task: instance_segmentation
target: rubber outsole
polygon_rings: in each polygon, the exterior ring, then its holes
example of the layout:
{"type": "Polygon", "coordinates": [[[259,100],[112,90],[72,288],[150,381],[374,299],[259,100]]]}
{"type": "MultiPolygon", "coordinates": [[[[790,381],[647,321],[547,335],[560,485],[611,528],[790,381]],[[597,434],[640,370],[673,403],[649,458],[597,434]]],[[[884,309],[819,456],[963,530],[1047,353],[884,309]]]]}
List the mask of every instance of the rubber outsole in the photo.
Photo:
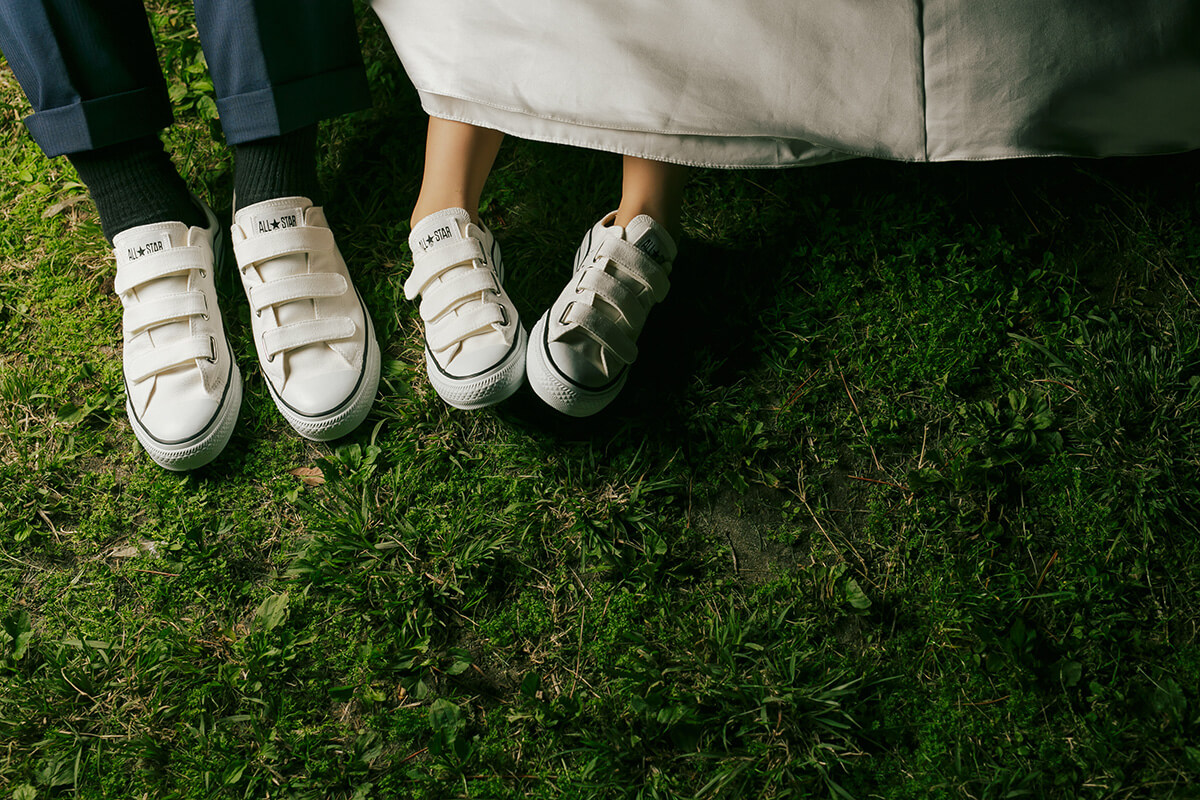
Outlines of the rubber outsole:
{"type": "Polygon", "coordinates": [[[587,417],[599,412],[615,399],[626,382],[627,371],[610,386],[600,391],[590,390],[568,383],[557,371],[551,363],[551,357],[545,346],[545,329],[549,311],[538,320],[531,332],[526,363],[526,375],[531,388],[542,401],[559,412],[574,417],[587,417]]]}
{"type": "Polygon", "coordinates": [[[462,410],[476,410],[497,404],[508,398],[520,388],[525,376],[526,350],[528,346],[528,336],[523,327],[518,324],[517,342],[505,359],[488,371],[470,378],[456,379],[441,372],[427,347],[425,353],[427,373],[431,384],[442,400],[452,407],[462,410]]]}
{"type": "Polygon", "coordinates": [[[127,400],[126,412],[137,439],[152,460],[165,469],[179,472],[193,470],[210,463],[221,453],[231,437],[239,414],[242,396],[242,379],[235,363],[231,372],[231,384],[224,396],[224,401],[215,416],[215,421],[201,435],[177,444],[166,445],[156,440],[141,424],[127,400]]]}
{"type": "MultiPolygon", "coordinates": [[[[181,472],[196,469],[210,463],[221,453],[231,437],[239,415],[242,396],[242,378],[232,351],[228,346],[222,319],[222,339],[231,359],[230,382],[213,422],[195,437],[183,442],[164,444],[151,435],[133,411],[131,403],[127,400],[126,413],[136,437],[154,463],[168,470],[181,472]]],[[[205,214],[213,233],[212,243],[214,282],[224,277],[228,259],[228,235],[225,228],[217,220],[215,214],[207,204],[193,196],[194,201],[205,214]]]]}
{"type": "Polygon", "coordinates": [[[380,379],[381,355],[370,316],[364,312],[367,325],[367,337],[362,378],[355,392],[332,413],[320,416],[312,416],[301,414],[290,408],[279,396],[270,380],[265,380],[276,406],[292,428],[301,436],[312,441],[328,441],[339,438],[350,433],[362,423],[372,408],[380,379]]]}

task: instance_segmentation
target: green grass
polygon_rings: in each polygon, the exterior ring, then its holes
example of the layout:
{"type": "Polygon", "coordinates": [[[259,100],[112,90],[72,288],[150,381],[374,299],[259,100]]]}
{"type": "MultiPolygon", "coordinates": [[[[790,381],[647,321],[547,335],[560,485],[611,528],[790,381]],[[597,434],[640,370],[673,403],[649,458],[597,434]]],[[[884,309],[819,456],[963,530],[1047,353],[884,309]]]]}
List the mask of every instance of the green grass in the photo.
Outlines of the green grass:
{"type": "MultiPolygon", "coordinates": [[[[384,378],[374,413],[357,433],[329,447],[292,436],[254,371],[247,313],[233,279],[221,286],[230,335],[248,380],[239,428],[215,465],[182,477],[157,469],[138,448],[125,419],[119,370],[120,310],[94,209],[66,161],[44,159],[18,123],[27,106],[10,72],[0,68],[0,680],[0,797],[259,798],[1185,798],[1200,784],[1200,522],[1200,201],[1198,157],[911,166],[862,160],[808,170],[695,174],[687,196],[685,241],[667,302],[653,314],[631,382],[611,409],[586,423],[553,416],[526,389],[495,410],[464,414],[440,403],[424,376],[418,318],[399,288],[410,265],[406,221],[420,174],[425,119],[376,21],[364,13],[363,37],[376,108],[325,124],[321,165],[331,217],[384,344],[384,378]]],[[[579,234],[617,202],[619,158],[510,140],[488,188],[484,209],[504,247],[515,304],[532,321],[558,292],[579,234]]],[[[231,159],[221,144],[190,14],[158,4],[153,13],[181,120],[166,136],[183,173],[219,207],[230,207],[231,159]]]]}

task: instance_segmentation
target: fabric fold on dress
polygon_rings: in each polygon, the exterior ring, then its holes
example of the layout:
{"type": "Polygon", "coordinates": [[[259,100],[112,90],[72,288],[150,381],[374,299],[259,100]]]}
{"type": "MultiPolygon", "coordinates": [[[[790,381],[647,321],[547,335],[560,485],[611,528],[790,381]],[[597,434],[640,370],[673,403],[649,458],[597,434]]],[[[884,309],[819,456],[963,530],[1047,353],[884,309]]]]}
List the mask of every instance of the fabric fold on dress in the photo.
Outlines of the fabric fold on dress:
{"type": "Polygon", "coordinates": [[[372,0],[427,113],[530,138],[701,166],[736,167],[787,166],[863,155],[915,162],[1055,155],[1096,156],[1180,151],[1200,147],[1200,3],[1188,0],[925,0],[689,0],[687,4],[624,0],[600,4],[570,0],[442,0],[437,4],[395,0],[372,0]]]}

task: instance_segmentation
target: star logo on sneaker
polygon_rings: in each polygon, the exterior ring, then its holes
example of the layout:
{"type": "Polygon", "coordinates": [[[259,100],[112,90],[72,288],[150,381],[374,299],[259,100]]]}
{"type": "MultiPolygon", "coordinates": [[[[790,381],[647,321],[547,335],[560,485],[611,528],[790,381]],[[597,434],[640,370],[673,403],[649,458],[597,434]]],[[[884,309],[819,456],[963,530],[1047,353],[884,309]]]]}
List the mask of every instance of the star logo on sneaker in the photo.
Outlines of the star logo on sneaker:
{"type": "Polygon", "coordinates": [[[661,264],[665,259],[660,249],[656,240],[650,236],[644,236],[641,240],[636,243],[635,247],[645,253],[653,259],[661,264]]]}
{"type": "Polygon", "coordinates": [[[158,238],[146,241],[136,246],[130,246],[126,248],[125,260],[130,262],[135,261],[142,257],[162,252],[170,247],[170,241],[168,236],[164,234],[158,238]]]}
{"type": "Polygon", "coordinates": [[[449,226],[443,226],[433,231],[422,240],[419,240],[423,251],[427,251],[437,244],[441,242],[452,238],[452,233],[449,226]]]}
{"type": "Polygon", "coordinates": [[[299,212],[295,211],[277,215],[273,217],[262,217],[255,220],[254,228],[258,234],[264,234],[279,230],[299,227],[299,221],[300,217],[299,212]]]}

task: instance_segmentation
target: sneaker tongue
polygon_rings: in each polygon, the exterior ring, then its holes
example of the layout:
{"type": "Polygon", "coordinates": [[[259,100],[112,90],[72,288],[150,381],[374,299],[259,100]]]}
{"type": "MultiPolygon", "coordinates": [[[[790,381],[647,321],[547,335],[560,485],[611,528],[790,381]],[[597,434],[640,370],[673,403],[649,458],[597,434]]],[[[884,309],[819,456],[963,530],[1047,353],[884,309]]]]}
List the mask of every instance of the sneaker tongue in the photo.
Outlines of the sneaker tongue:
{"type": "Polygon", "coordinates": [[[411,233],[409,239],[410,250],[423,253],[446,241],[458,241],[466,238],[464,232],[470,222],[470,216],[464,209],[448,208],[430,215],[421,220],[411,233]]]}
{"type": "MultiPolygon", "coordinates": [[[[305,210],[312,205],[302,198],[286,198],[281,201],[270,201],[254,205],[240,211],[236,216],[235,222],[241,229],[248,239],[286,231],[303,226],[305,222],[305,210]]],[[[265,279],[295,274],[295,267],[298,263],[301,272],[307,272],[307,260],[302,256],[292,256],[269,260],[259,267],[265,279]]]]}
{"type": "MultiPolygon", "coordinates": [[[[304,226],[306,210],[312,205],[306,198],[293,197],[259,203],[243,209],[235,215],[235,222],[248,239],[282,233],[304,226]]],[[[302,253],[270,259],[257,265],[256,269],[264,283],[290,276],[307,274],[309,270],[308,257],[302,253]]],[[[306,299],[276,305],[275,310],[279,324],[284,325],[313,319],[315,315],[312,301],[306,299]]]]}
{"type": "MultiPolygon", "coordinates": [[[[181,222],[164,222],[132,228],[117,235],[113,242],[118,270],[135,267],[142,259],[188,244],[188,227],[181,222]]],[[[139,286],[136,291],[138,299],[143,302],[187,290],[188,277],[185,273],[162,278],[139,286]]]]}
{"type": "Polygon", "coordinates": [[[642,214],[633,219],[625,228],[625,239],[648,255],[656,262],[661,265],[670,264],[674,259],[676,248],[669,234],[656,222],[650,216],[642,214]]]}
{"type": "Polygon", "coordinates": [[[249,239],[259,236],[302,226],[304,222],[304,212],[311,204],[305,203],[302,198],[289,198],[284,201],[273,201],[254,205],[239,212],[236,221],[249,239]]]}
{"type": "MultiPolygon", "coordinates": [[[[115,236],[113,242],[118,272],[123,269],[135,269],[139,262],[151,256],[188,245],[188,226],[180,222],[164,222],[132,228],[115,236]]],[[[146,303],[170,295],[187,292],[189,277],[186,272],[165,277],[139,285],[133,292],[139,303],[146,303]]],[[[161,346],[185,339],[190,335],[191,327],[189,321],[181,320],[156,326],[147,334],[156,345],[161,346]]],[[[166,374],[160,374],[158,379],[166,379],[166,374]]],[[[186,371],[186,367],[181,367],[178,371],[186,371]]]]}

